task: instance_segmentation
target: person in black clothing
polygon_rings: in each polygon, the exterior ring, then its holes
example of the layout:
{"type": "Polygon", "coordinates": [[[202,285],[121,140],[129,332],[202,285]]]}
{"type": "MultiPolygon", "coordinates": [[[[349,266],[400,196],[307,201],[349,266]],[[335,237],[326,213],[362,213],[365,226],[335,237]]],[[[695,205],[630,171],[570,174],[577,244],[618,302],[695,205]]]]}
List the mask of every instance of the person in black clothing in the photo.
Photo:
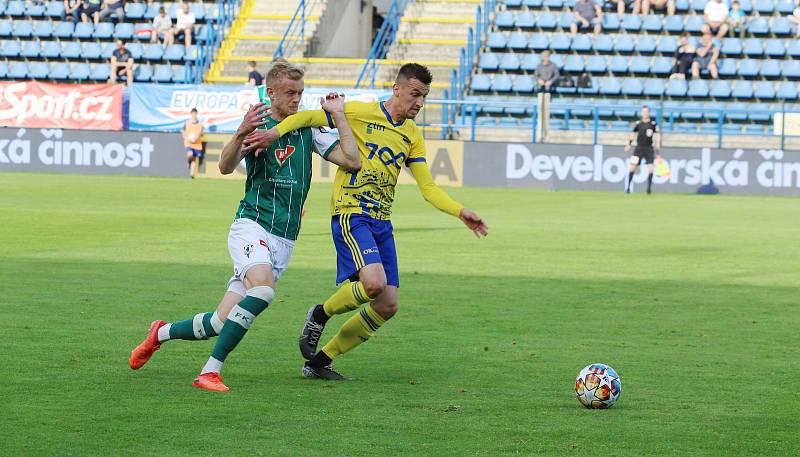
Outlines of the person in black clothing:
{"type": "Polygon", "coordinates": [[[118,39],[116,42],[117,48],[113,51],[110,63],[110,74],[109,83],[116,83],[118,77],[123,76],[126,78],[126,82],[128,86],[132,85],[134,77],[133,78],[134,60],[131,54],[127,49],[123,41],[118,39]]]}
{"type": "Polygon", "coordinates": [[[642,160],[646,161],[648,169],[648,183],[647,192],[649,195],[652,191],[652,184],[655,156],[661,157],[657,152],[660,142],[659,134],[656,123],[650,116],[648,106],[643,106],[641,112],[641,119],[635,126],[629,138],[629,142],[625,149],[626,153],[630,152],[634,140],[636,140],[636,144],[633,150],[627,184],[625,188],[625,193],[630,193],[634,174],[642,160]]]}
{"type": "Polygon", "coordinates": [[[674,64],[671,72],[670,79],[684,79],[691,75],[692,62],[694,61],[696,48],[689,42],[689,36],[688,32],[685,32],[680,35],[679,41],[680,45],[675,52],[674,57],[674,64]]]}
{"type": "Polygon", "coordinates": [[[263,75],[256,70],[256,61],[249,61],[247,65],[248,71],[248,84],[257,87],[263,85],[263,75]]]}

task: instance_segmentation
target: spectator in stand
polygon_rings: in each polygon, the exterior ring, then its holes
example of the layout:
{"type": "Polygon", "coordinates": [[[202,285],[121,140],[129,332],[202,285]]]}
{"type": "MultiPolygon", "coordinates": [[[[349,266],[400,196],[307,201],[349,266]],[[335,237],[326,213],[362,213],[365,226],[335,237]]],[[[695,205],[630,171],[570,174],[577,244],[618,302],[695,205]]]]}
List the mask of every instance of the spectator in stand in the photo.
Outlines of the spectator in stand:
{"type": "Polygon", "coordinates": [[[717,61],[719,56],[719,50],[714,46],[713,37],[710,32],[705,32],[702,38],[701,44],[696,51],[696,56],[692,66],[692,74],[694,78],[699,78],[701,71],[706,70],[708,71],[713,79],[718,79],[717,61]]]}
{"type": "Polygon", "coordinates": [[[204,132],[204,128],[202,123],[198,118],[198,112],[196,108],[191,109],[191,118],[185,122],[182,132],[189,170],[190,178],[195,179],[199,163],[203,158],[203,151],[202,136],[204,132]]]}
{"type": "Polygon", "coordinates": [[[196,21],[195,16],[190,10],[190,6],[188,2],[181,3],[181,9],[176,14],[176,22],[174,35],[176,40],[183,40],[187,49],[192,43],[194,31],[194,26],[196,21]]]}
{"type": "Polygon", "coordinates": [[[68,17],[72,17],[72,22],[80,22],[80,8],[82,3],[81,0],[64,0],[64,11],[62,14],[62,21],[66,21],[68,17]]]}
{"type": "Polygon", "coordinates": [[[791,23],[795,24],[795,37],[800,38],[800,0],[798,3],[798,7],[795,8],[792,15],[788,18],[791,23]]]}
{"type": "Polygon", "coordinates": [[[674,55],[674,63],[671,72],[670,79],[684,79],[691,76],[692,66],[695,56],[695,48],[689,41],[689,32],[683,32],[679,38],[679,46],[674,55]]]}
{"type": "Polygon", "coordinates": [[[745,13],[741,10],[741,6],[738,0],[734,0],[731,5],[731,10],[729,14],[728,23],[730,27],[730,34],[733,38],[738,34],[740,38],[744,38],[745,26],[745,13]]]}
{"type": "Polygon", "coordinates": [[[574,9],[574,13],[576,20],[570,27],[572,35],[576,35],[579,29],[583,32],[587,31],[593,28],[595,34],[599,34],[601,30],[602,14],[601,6],[592,0],[578,0],[575,5],[574,9]]]}
{"type": "Polygon", "coordinates": [[[156,43],[160,40],[162,41],[164,48],[174,43],[174,37],[171,18],[166,14],[166,10],[163,6],[159,8],[159,14],[153,19],[152,27],[151,42],[156,43]]]}
{"type": "Polygon", "coordinates": [[[709,33],[716,35],[716,38],[721,39],[727,34],[729,27],[727,23],[729,14],[728,6],[721,0],[709,0],[704,9],[704,16],[706,23],[702,26],[702,31],[704,34],[709,33]]]}
{"type": "Polygon", "coordinates": [[[118,39],[116,42],[117,48],[113,51],[110,63],[111,68],[109,82],[112,83],[116,83],[119,76],[126,76],[126,82],[129,87],[133,82],[133,76],[134,60],[131,54],[127,49],[123,41],[118,39]]]}
{"type": "Polygon", "coordinates": [[[642,5],[642,0],[617,0],[617,10],[619,18],[623,17],[628,7],[632,5],[632,14],[636,15],[640,13],[642,5]]]}
{"type": "Polygon", "coordinates": [[[256,61],[249,61],[247,65],[248,73],[248,84],[257,87],[262,85],[264,79],[262,74],[256,70],[256,61]]]}
{"type": "Polygon", "coordinates": [[[676,5],[675,0],[642,0],[642,14],[645,15],[651,14],[650,13],[651,6],[654,10],[657,9],[661,9],[666,7],[668,17],[669,16],[674,16],[676,9],[676,5]]]}
{"type": "Polygon", "coordinates": [[[99,23],[99,12],[101,8],[102,2],[101,0],[83,0],[78,13],[80,17],[82,22],[94,22],[95,24],[99,23]]]}
{"type": "Polygon", "coordinates": [[[558,80],[560,75],[558,67],[550,60],[550,52],[546,50],[541,53],[541,61],[537,67],[534,74],[537,85],[537,91],[542,92],[550,92],[554,85],[558,80]]]}
{"type": "Polygon", "coordinates": [[[117,22],[122,22],[124,18],[124,0],[104,0],[101,10],[99,14],[99,21],[104,21],[112,15],[116,15],[117,22]]]}

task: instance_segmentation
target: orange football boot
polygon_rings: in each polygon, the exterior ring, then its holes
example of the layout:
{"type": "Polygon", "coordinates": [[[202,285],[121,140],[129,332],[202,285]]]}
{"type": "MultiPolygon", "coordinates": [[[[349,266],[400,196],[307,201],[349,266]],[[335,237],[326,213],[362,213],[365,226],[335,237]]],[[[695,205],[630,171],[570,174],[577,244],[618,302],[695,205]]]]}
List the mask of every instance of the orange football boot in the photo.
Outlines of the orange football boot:
{"type": "Polygon", "coordinates": [[[198,388],[212,391],[225,392],[231,391],[223,382],[218,372],[209,372],[207,373],[201,374],[193,381],[192,385],[198,388]]]}
{"type": "Polygon", "coordinates": [[[160,348],[160,344],[158,338],[158,330],[168,323],[162,320],[156,320],[151,323],[147,335],[143,341],[131,351],[131,355],[129,361],[130,369],[137,370],[147,363],[152,356],[154,352],[160,348]]]}

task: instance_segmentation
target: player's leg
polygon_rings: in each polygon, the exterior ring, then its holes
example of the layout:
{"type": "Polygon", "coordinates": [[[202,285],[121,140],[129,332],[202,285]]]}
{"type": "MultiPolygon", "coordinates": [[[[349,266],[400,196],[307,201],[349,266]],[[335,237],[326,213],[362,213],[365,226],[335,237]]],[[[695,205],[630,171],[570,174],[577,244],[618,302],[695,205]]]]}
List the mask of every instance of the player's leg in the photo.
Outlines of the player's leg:
{"type": "Polygon", "coordinates": [[[190,164],[190,176],[193,180],[196,176],[200,158],[200,151],[193,148],[192,147],[192,152],[193,158],[190,164]]]}
{"type": "Polygon", "coordinates": [[[647,165],[648,175],[647,194],[651,194],[652,190],[652,183],[654,171],[654,153],[649,155],[647,165]]]}
{"type": "Polygon", "coordinates": [[[634,154],[631,158],[627,183],[625,189],[625,193],[630,193],[633,179],[633,177],[637,169],[640,159],[639,155],[634,154]]]}

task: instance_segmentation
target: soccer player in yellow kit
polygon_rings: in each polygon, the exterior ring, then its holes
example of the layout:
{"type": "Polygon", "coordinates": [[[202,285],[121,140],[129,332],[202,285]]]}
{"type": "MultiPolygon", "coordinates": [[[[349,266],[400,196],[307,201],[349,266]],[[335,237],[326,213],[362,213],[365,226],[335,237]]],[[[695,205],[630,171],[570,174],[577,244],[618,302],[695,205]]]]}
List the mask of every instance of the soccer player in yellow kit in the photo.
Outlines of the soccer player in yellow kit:
{"type": "MultiPolygon", "coordinates": [[[[309,310],[300,338],[300,351],[307,360],[302,371],[303,377],[336,380],[349,379],[333,370],[332,360],[366,341],[398,311],[397,292],[399,277],[392,225],[390,218],[396,183],[402,166],[407,166],[415,178],[424,198],[438,209],[458,218],[479,237],[488,235],[488,227],[480,216],[451,198],[435,184],[426,162],[426,151],[422,134],[413,120],[422,108],[433,78],[426,67],[416,64],[407,64],[401,67],[395,82],[391,99],[376,103],[349,102],[345,104],[345,115],[353,131],[361,154],[362,168],[352,173],[339,167],[334,181],[331,205],[333,238],[337,253],[337,285],[349,280],[322,304],[314,306],[309,310]],[[317,353],[317,345],[325,324],[331,316],[360,309],[346,321],[338,333],[317,353]]],[[[285,134],[303,127],[336,127],[331,116],[322,110],[300,112],[285,119],[272,129],[253,132],[245,142],[245,149],[263,149],[285,134]]]]}

